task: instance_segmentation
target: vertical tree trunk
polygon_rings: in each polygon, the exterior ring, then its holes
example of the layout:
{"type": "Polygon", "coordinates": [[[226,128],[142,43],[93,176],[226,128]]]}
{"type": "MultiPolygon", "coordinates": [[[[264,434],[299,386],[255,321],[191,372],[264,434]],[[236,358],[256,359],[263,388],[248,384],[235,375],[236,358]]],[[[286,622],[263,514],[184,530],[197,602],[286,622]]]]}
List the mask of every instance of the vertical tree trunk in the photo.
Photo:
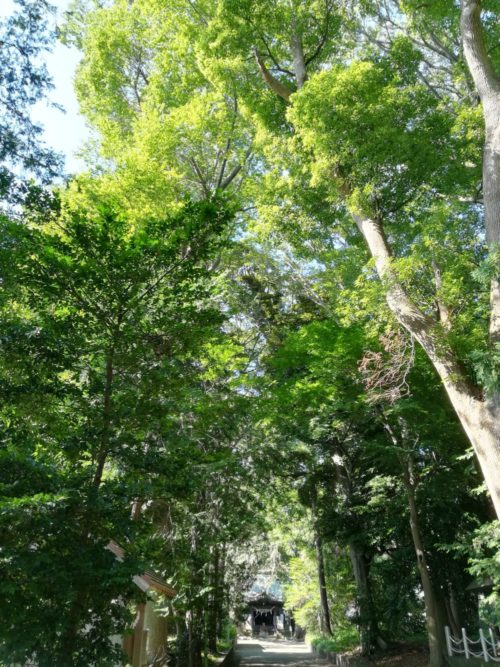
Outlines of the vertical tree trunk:
{"type": "MultiPolygon", "coordinates": [[[[500,242],[500,78],[494,69],[485,44],[481,20],[481,0],[461,0],[461,28],[463,49],[467,64],[482,103],[485,126],[485,140],[483,158],[483,195],[486,236],[489,247],[493,250],[500,242]]],[[[492,327],[494,336],[499,336],[495,339],[500,341],[500,311],[495,307],[500,307],[500,301],[497,301],[498,280],[494,280],[495,286],[493,301],[494,306],[492,327]]]]}
{"type": "Polygon", "coordinates": [[[211,589],[207,614],[208,649],[213,653],[217,653],[218,621],[219,593],[220,593],[219,579],[220,575],[220,554],[218,546],[214,546],[212,554],[212,561],[210,569],[210,583],[211,589]]]}
{"type": "Polygon", "coordinates": [[[331,622],[327,591],[322,543],[321,537],[318,531],[316,530],[315,542],[317,565],[319,589],[320,593],[321,611],[321,631],[326,634],[332,634],[331,622]]]}
{"type": "Polygon", "coordinates": [[[103,419],[101,440],[97,457],[97,465],[93,480],[93,488],[98,489],[101,483],[105,463],[108,455],[111,421],[113,384],[114,372],[114,355],[115,351],[113,346],[107,351],[106,360],[105,381],[103,401],[103,419]]]}
{"type": "Polygon", "coordinates": [[[196,667],[194,644],[193,614],[192,609],[188,613],[188,621],[187,619],[188,633],[188,667],[196,667]]]}
{"type": "MultiPolygon", "coordinates": [[[[219,549],[220,553],[218,586],[217,597],[217,636],[221,638],[223,637],[225,614],[224,598],[226,589],[225,585],[226,569],[226,547],[224,542],[219,549]]],[[[227,589],[229,591],[228,586],[227,589]]]]}
{"type": "MultiPolygon", "coordinates": [[[[103,401],[102,424],[102,431],[97,458],[97,464],[84,513],[84,518],[81,527],[84,542],[88,543],[91,538],[92,524],[94,516],[93,505],[98,495],[108,451],[109,435],[111,422],[112,402],[114,348],[111,347],[106,356],[106,365],[103,401]]],[[[74,653],[82,620],[82,616],[85,612],[85,602],[89,596],[87,590],[77,589],[66,618],[66,629],[62,632],[61,643],[61,663],[57,663],[58,657],[53,658],[57,667],[66,665],[74,653]]]]}
{"type": "Polygon", "coordinates": [[[417,563],[424,593],[426,624],[428,633],[430,656],[429,667],[445,667],[446,661],[445,657],[446,653],[445,641],[440,600],[436,594],[430,574],[425,552],[419,523],[414,484],[412,480],[411,469],[405,472],[404,481],[408,499],[410,512],[410,528],[417,558],[417,563]]]}
{"type": "Polygon", "coordinates": [[[176,667],[181,667],[186,664],[186,659],[188,651],[188,629],[185,620],[181,620],[180,616],[174,613],[172,606],[170,605],[172,614],[174,614],[176,631],[176,667]]]}
{"type": "MultiPolygon", "coordinates": [[[[205,645],[206,633],[206,624],[205,620],[206,608],[206,598],[199,593],[206,585],[206,581],[203,568],[205,564],[199,550],[202,545],[202,537],[196,525],[192,525],[191,530],[190,559],[191,581],[189,596],[189,667],[201,667],[202,663],[202,651],[205,645]]],[[[204,507],[207,503],[206,493],[203,489],[198,495],[198,505],[204,507]]]]}
{"type": "Polygon", "coordinates": [[[370,654],[374,646],[378,644],[382,647],[386,647],[386,645],[379,635],[378,626],[369,577],[369,568],[364,551],[354,540],[349,545],[349,551],[352,568],[357,590],[357,598],[359,609],[359,617],[360,639],[362,654],[366,656],[370,654]]]}
{"type": "Polygon", "coordinates": [[[461,619],[460,611],[452,585],[449,583],[448,590],[448,594],[444,596],[444,601],[446,609],[447,623],[455,637],[460,637],[462,624],[461,619]]]}
{"type": "MultiPolygon", "coordinates": [[[[384,650],[388,646],[379,633],[376,610],[373,599],[369,573],[369,560],[366,556],[366,552],[355,539],[351,539],[349,546],[349,552],[352,570],[356,585],[356,594],[359,612],[359,618],[360,642],[363,655],[369,655],[373,647],[377,645],[384,650]]],[[[349,472],[346,465],[342,469],[337,466],[337,480],[342,487],[347,498],[351,498],[352,494],[351,477],[353,471],[349,472]]],[[[354,526],[360,524],[360,518],[356,515],[351,515],[351,521],[354,526]]]]}
{"type": "Polygon", "coordinates": [[[327,591],[322,541],[317,522],[317,510],[315,500],[312,501],[312,512],[314,528],[315,545],[317,568],[320,599],[320,604],[321,614],[320,619],[321,633],[332,635],[330,614],[327,591]]]}
{"type": "Polygon", "coordinates": [[[307,74],[302,39],[297,22],[296,17],[294,14],[292,21],[291,49],[293,57],[293,69],[295,76],[297,88],[298,89],[302,88],[307,79],[307,74]]]}
{"type": "Polygon", "coordinates": [[[202,649],[204,641],[203,622],[202,614],[201,610],[197,608],[193,608],[189,615],[189,622],[188,626],[189,634],[189,640],[188,659],[189,667],[201,667],[202,663],[202,649]]]}
{"type": "Polygon", "coordinates": [[[72,664],[77,642],[81,619],[85,609],[85,602],[87,598],[87,591],[80,590],[76,592],[68,613],[65,619],[67,627],[63,630],[59,647],[59,652],[54,651],[54,667],[67,667],[68,664],[72,664]]]}
{"type": "MultiPolygon", "coordinates": [[[[500,88],[492,99],[483,101],[486,135],[483,156],[483,189],[484,213],[487,241],[490,251],[496,259],[496,271],[491,280],[490,293],[490,307],[491,307],[489,332],[491,345],[500,344],[500,208],[500,88]]],[[[496,403],[500,402],[499,389],[495,398],[496,403]]]]}
{"type": "MultiPolygon", "coordinates": [[[[486,47],[481,20],[481,0],[461,0],[461,29],[463,49],[467,64],[482,103],[485,131],[485,141],[483,153],[483,185],[484,219],[487,243],[493,258],[494,272],[491,279],[490,292],[490,340],[492,351],[500,344],[500,157],[500,78],[494,68],[486,47]]],[[[487,440],[482,444],[483,449],[490,448],[496,445],[496,461],[491,457],[491,474],[496,480],[496,490],[499,494],[500,476],[498,468],[500,459],[500,386],[488,397],[485,407],[485,418],[496,426],[496,442],[491,444],[487,440]]],[[[498,501],[493,497],[498,518],[500,518],[500,509],[498,501]]],[[[490,484],[487,478],[487,484],[491,493],[490,484]]]]}

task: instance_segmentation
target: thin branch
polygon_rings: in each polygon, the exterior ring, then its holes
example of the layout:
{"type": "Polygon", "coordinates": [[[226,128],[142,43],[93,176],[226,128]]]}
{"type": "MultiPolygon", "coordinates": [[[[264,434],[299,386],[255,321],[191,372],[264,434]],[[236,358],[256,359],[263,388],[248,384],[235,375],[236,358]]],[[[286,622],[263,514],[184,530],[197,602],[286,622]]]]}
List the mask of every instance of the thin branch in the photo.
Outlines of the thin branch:
{"type": "Polygon", "coordinates": [[[326,2],[325,6],[324,29],[319,42],[315,49],[311,55],[304,58],[306,67],[308,65],[319,56],[321,52],[327,41],[329,34],[330,22],[330,18],[333,4],[326,2]]]}
{"type": "Polygon", "coordinates": [[[208,25],[208,21],[207,18],[200,9],[196,6],[196,2],[193,0],[187,0],[188,4],[201,21],[204,26],[208,25]]]}
{"type": "Polygon", "coordinates": [[[220,189],[224,190],[225,189],[227,188],[236,177],[241,170],[242,168],[242,164],[237,164],[233,169],[226,178],[227,179],[224,179],[220,185],[220,189]]]}
{"type": "Polygon", "coordinates": [[[208,197],[210,196],[210,192],[206,182],[201,171],[201,170],[194,157],[190,157],[189,160],[190,163],[193,167],[198,177],[203,189],[205,196],[208,197]]]}
{"type": "Polygon", "coordinates": [[[281,66],[273,54],[268,44],[262,35],[260,33],[259,38],[264,45],[267,54],[273,63],[274,67],[279,71],[290,76],[294,76],[293,72],[281,66]]]}
{"type": "Polygon", "coordinates": [[[243,162],[235,166],[228,176],[221,182],[220,187],[223,190],[227,188],[240,172],[245,164],[248,158],[251,153],[251,148],[249,148],[246,153],[243,162]]]}

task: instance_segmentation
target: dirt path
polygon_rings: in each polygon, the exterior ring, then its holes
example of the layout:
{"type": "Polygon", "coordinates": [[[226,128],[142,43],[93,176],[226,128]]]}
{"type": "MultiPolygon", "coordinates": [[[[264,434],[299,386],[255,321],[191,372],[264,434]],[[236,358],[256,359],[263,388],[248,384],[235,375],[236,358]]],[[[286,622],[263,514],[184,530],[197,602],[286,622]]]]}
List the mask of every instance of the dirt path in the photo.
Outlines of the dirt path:
{"type": "Polygon", "coordinates": [[[288,640],[267,639],[267,640],[239,638],[235,654],[235,667],[276,667],[296,665],[298,667],[314,667],[320,665],[327,665],[326,661],[320,659],[312,654],[308,645],[304,643],[300,643],[288,640]]]}
{"type": "MultiPolygon", "coordinates": [[[[326,659],[322,659],[311,653],[310,648],[307,644],[284,640],[269,639],[265,640],[239,638],[232,667],[334,667],[326,659]]],[[[428,663],[428,654],[424,647],[412,646],[399,646],[392,649],[386,655],[365,659],[352,657],[350,662],[358,667],[425,667],[428,663]]]]}

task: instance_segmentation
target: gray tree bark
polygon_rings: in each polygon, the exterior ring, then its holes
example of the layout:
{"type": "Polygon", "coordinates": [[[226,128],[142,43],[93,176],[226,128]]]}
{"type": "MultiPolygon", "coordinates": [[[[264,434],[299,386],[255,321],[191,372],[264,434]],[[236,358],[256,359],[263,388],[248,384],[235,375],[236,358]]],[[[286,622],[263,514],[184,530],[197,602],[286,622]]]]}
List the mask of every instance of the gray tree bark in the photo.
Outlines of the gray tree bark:
{"type": "Polygon", "coordinates": [[[401,325],[411,333],[423,348],[439,375],[451,402],[473,447],[479,462],[498,517],[500,517],[500,414],[497,406],[480,398],[477,388],[470,384],[454,353],[438,330],[435,321],[423,313],[408,295],[398,279],[392,267],[392,256],[380,223],[369,217],[352,212],[352,216],[364,238],[374,259],[379,278],[386,284],[386,299],[391,310],[401,325]]]}
{"type": "MultiPolygon", "coordinates": [[[[489,333],[492,346],[500,344],[500,265],[500,191],[500,78],[494,68],[486,48],[481,20],[481,0],[461,0],[461,28],[464,56],[482,104],[485,129],[485,140],[483,154],[483,186],[484,218],[487,244],[497,263],[491,282],[490,293],[491,312],[489,333]]],[[[486,418],[496,424],[496,457],[500,460],[500,386],[486,401],[486,418]]],[[[495,469],[497,484],[500,484],[498,470],[495,469]]],[[[497,515],[499,511],[496,505],[497,515]]]]}
{"type": "Polygon", "coordinates": [[[292,22],[292,28],[291,47],[293,58],[293,69],[296,81],[297,89],[300,89],[304,84],[307,79],[307,72],[303,48],[302,38],[297,25],[296,17],[294,15],[292,22]]]}
{"type": "MultiPolygon", "coordinates": [[[[376,646],[384,650],[388,647],[379,632],[377,614],[372,593],[369,560],[366,556],[366,551],[354,537],[349,543],[349,553],[353,575],[356,583],[356,595],[359,612],[359,620],[360,642],[363,655],[369,655],[376,646]]],[[[351,499],[353,491],[351,483],[352,473],[345,464],[342,468],[337,465],[337,481],[342,487],[347,498],[351,499]]],[[[358,524],[359,516],[351,515],[352,524],[358,524]]]]}
{"type": "Polygon", "coordinates": [[[328,600],[324,562],[323,549],[321,536],[317,524],[317,513],[315,500],[312,504],[312,513],[314,525],[315,544],[317,568],[321,611],[321,633],[332,635],[330,612],[328,600]]]}
{"type": "Polygon", "coordinates": [[[331,635],[332,633],[330,613],[327,592],[325,572],[324,561],[321,536],[317,530],[315,542],[317,563],[318,579],[320,593],[321,609],[321,629],[323,633],[331,635]]]}
{"type": "Polygon", "coordinates": [[[404,481],[410,509],[410,527],[416,553],[419,572],[425,599],[425,611],[430,653],[429,667],[444,667],[446,663],[445,652],[444,624],[442,622],[440,605],[431,578],[425,552],[419,523],[414,484],[412,480],[411,467],[405,473],[404,481]]]}
{"type": "Polygon", "coordinates": [[[262,77],[265,82],[272,91],[288,103],[293,91],[283,84],[273,76],[266,66],[259,52],[255,48],[254,55],[262,77]]]}
{"type": "Polygon", "coordinates": [[[405,422],[401,419],[401,436],[397,435],[389,423],[384,418],[384,426],[394,446],[401,452],[407,450],[405,454],[397,454],[400,461],[402,472],[402,480],[407,494],[410,516],[410,528],[415,551],[420,578],[424,595],[426,623],[429,647],[429,667],[446,667],[446,646],[444,630],[445,601],[439,597],[434,586],[428,564],[419,520],[416,496],[417,479],[415,474],[413,457],[409,443],[409,431],[405,422]]]}
{"type": "Polygon", "coordinates": [[[208,649],[215,654],[217,651],[218,625],[220,585],[220,553],[218,545],[215,545],[212,550],[212,557],[210,565],[209,580],[212,590],[209,596],[207,615],[208,649]]]}
{"type": "Polygon", "coordinates": [[[369,573],[369,567],[363,549],[354,541],[349,544],[349,554],[357,590],[357,597],[360,621],[359,622],[361,651],[364,656],[370,655],[372,648],[377,645],[384,649],[388,647],[379,634],[378,626],[371,588],[369,573]]]}

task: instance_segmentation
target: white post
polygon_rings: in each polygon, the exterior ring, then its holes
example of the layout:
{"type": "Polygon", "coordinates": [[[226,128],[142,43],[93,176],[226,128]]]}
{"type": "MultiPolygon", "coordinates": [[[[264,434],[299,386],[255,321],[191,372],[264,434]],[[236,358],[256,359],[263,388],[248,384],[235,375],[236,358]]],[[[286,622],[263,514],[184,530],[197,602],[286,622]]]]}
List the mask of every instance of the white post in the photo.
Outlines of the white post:
{"type": "Polygon", "coordinates": [[[495,636],[494,635],[493,630],[490,626],[489,631],[490,639],[492,647],[493,656],[497,658],[497,649],[495,636]]]}
{"type": "Polygon", "coordinates": [[[483,655],[485,662],[489,662],[489,655],[487,647],[487,644],[484,635],[483,630],[480,628],[479,632],[480,636],[481,645],[482,647],[483,655]]]}
{"type": "Polygon", "coordinates": [[[467,636],[465,628],[462,628],[462,636],[464,647],[465,658],[468,659],[470,658],[467,641],[467,636]]]}
{"type": "Polygon", "coordinates": [[[453,656],[453,652],[450,634],[450,630],[448,626],[445,626],[445,633],[448,656],[451,657],[453,656]]]}

